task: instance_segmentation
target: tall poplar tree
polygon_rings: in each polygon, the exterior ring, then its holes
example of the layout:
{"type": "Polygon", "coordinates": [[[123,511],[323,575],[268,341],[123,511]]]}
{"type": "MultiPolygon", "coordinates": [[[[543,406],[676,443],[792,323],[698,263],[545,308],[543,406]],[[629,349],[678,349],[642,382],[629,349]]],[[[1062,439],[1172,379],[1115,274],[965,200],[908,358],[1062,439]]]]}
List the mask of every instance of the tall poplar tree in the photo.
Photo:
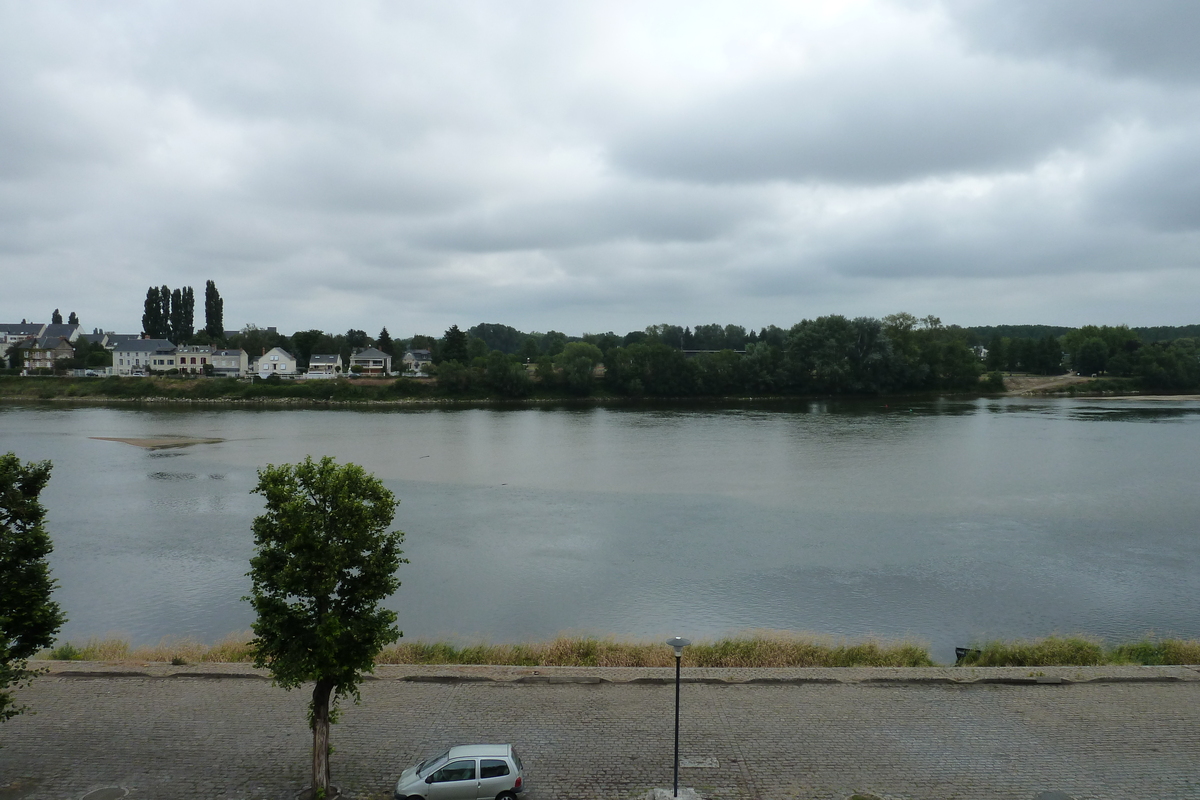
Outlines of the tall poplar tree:
{"type": "Polygon", "coordinates": [[[181,289],[177,288],[169,292],[170,306],[168,316],[170,334],[167,338],[175,344],[180,344],[184,327],[184,318],[185,308],[181,289]]]}
{"type": "Polygon", "coordinates": [[[165,338],[165,332],[166,322],[163,315],[163,305],[160,295],[161,290],[157,287],[152,286],[148,288],[144,306],[144,313],[142,319],[142,330],[149,338],[165,338]]]}
{"type": "Polygon", "coordinates": [[[172,335],[172,294],[171,289],[166,285],[162,285],[159,290],[159,296],[161,320],[160,332],[156,338],[170,339],[172,335]]]}
{"type": "Polygon", "coordinates": [[[195,307],[194,290],[191,286],[181,289],[182,310],[180,331],[176,335],[180,338],[174,343],[189,342],[195,331],[194,305],[195,307]]]}
{"type": "Polygon", "coordinates": [[[212,339],[221,339],[224,335],[223,310],[223,301],[213,281],[208,279],[205,290],[205,330],[212,339]]]}

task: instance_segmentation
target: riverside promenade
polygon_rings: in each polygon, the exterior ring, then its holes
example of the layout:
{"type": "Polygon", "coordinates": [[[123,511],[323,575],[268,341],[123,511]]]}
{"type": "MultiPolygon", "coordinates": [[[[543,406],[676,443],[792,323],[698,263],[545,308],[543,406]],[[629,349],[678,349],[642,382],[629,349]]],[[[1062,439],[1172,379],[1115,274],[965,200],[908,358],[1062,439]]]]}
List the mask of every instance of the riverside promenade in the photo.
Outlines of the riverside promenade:
{"type": "MultiPolygon", "coordinates": [[[[1104,667],[1100,668],[686,670],[682,691],[680,784],[711,800],[797,798],[971,799],[1200,798],[1200,667],[1104,667]]],[[[311,738],[305,722],[306,691],[283,692],[247,665],[108,664],[48,661],[51,671],[18,696],[36,712],[0,724],[0,800],[115,800],[119,798],[293,798],[306,783],[311,738]]],[[[458,742],[512,742],[525,760],[528,800],[645,797],[655,787],[670,788],[674,697],[672,669],[388,666],[362,685],[362,705],[344,704],[342,722],[333,728],[332,780],[348,798],[389,798],[400,769],[458,742]]]]}

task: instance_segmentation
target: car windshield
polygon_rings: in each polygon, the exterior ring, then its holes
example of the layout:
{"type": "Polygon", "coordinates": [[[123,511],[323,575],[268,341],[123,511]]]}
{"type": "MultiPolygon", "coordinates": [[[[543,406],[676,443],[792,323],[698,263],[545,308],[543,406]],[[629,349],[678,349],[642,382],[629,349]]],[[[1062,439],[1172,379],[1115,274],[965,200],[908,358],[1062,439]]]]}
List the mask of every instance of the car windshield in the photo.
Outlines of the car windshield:
{"type": "Polygon", "coordinates": [[[424,777],[435,768],[447,760],[449,755],[449,750],[434,757],[429,758],[417,765],[417,773],[424,777]]]}
{"type": "Polygon", "coordinates": [[[523,772],[523,768],[521,760],[515,748],[512,748],[511,751],[512,758],[516,767],[519,772],[523,772]]]}

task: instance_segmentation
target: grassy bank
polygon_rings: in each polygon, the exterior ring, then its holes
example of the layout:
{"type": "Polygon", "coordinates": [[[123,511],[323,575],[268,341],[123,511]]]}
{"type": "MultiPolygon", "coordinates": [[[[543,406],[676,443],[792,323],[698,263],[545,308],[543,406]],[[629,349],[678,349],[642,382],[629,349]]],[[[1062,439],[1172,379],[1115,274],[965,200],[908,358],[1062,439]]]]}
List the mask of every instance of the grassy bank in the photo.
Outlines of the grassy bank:
{"type": "Polygon", "coordinates": [[[1163,665],[1200,664],[1200,640],[1146,639],[1139,642],[1108,645],[1099,640],[1082,637],[1047,637],[1031,640],[993,641],[978,645],[960,663],[965,666],[1084,666],[1107,665],[1163,665]]]}
{"type": "MultiPolygon", "coordinates": [[[[0,376],[0,400],[19,400],[94,402],[250,403],[310,405],[388,403],[570,403],[702,403],[790,402],[823,395],[788,394],[746,396],[698,394],[658,397],[617,395],[600,383],[586,396],[577,396],[558,388],[547,388],[535,383],[529,395],[518,398],[501,396],[479,385],[466,391],[453,391],[429,381],[407,378],[336,380],[239,380],[230,378],[132,377],[85,378],[0,376]]],[[[1140,393],[1139,384],[1130,378],[1092,381],[1041,390],[1031,389],[1026,393],[1071,396],[1096,396],[1140,393]]],[[[943,391],[872,395],[835,395],[842,400],[887,397],[931,398],[955,393],[943,391]]],[[[1004,390],[1004,382],[978,385],[981,392],[994,392],[1004,390]]]]}
{"type": "MultiPolygon", "coordinates": [[[[405,642],[385,648],[375,661],[379,664],[418,664],[441,665],[475,664],[529,666],[666,667],[675,664],[671,650],[661,643],[620,641],[587,637],[561,636],[548,641],[516,644],[481,644],[461,646],[438,642],[405,642]]],[[[910,642],[887,642],[868,640],[854,642],[786,635],[728,637],[710,642],[700,642],[686,649],[683,664],[694,667],[773,667],[932,666],[926,647],[910,642]]],[[[133,647],[127,640],[113,638],[89,640],[83,643],[65,642],[40,654],[40,658],[64,660],[169,662],[178,664],[253,661],[249,632],[229,636],[211,646],[192,639],[167,637],[154,646],[133,647]]]]}
{"type": "MultiPolygon", "coordinates": [[[[925,646],[915,642],[870,640],[850,641],[782,633],[739,636],[696,643],[685,650],[683,666],[691,667],[766,668],[825,667],[937,667],[925,646]]],[[[668,667],[674,664],[672,652],[662,643],[562,636],[551,640],[533,643],[456,645],[440,642],[405,642],[385,648],[375,661],[379,664],[640,667],[668,667]]],[[[1200,640],[1153,639],[1107,646],[1097,640],[1080,637],[1048,637],[1042,639],[986,642],[975,646],[974,651],[960,662],[964,666],[1068,666],[1200,664],[1200,640]]],[[[210,645],[188,638],[165,638],[156,645],[135,647],[122,638],[92,639],[82,643],[64,642],[38,656],[44,659],[101,661],[138,661],[182,664],[253,661],[250,632],[243,632],[210,645]]]]}
{"type": "Polygon", "coordinates": [[[207,379],[158,377],[146,378],[70,378],[48,377],[24,378],[0,376],[0,397],[11,399],[122,400],[166,400],[190,402],[296,401],[312,403],[390,401],[436,397],[434,387],[424,382],[406,378],[352,382],[348,380],[329,380],[297,381],[267,380],[243,381],[230,378],[207,379]]]}

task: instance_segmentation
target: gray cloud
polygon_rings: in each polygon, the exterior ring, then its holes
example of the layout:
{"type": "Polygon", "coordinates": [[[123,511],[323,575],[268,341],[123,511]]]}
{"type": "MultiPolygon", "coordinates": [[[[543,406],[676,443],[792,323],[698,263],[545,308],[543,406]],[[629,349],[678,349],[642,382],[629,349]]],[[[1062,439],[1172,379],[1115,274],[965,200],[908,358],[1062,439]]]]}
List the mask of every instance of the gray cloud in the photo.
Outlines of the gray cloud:
{"type": "Polygon", "coordinates": [[[1200,29],[1200,5],[1178,0],[1140,0],[1136,2],[1096,2],[1092,0],[1058,0],[1049,3],[1038,0],[957,0],[941,5],[975,44],[990,50],[1071,63],[1081,67],[1156,81],[1193,82],[1200,80],[1200,49],[1196,45],[1196,31],[1200,29]]]}
{"type": "Polygon", "coordinates": [[[221,286],[229,324],[432,332],[485,320],[544,330],[629,330],[659,321],[784,324],[822,313],[881,314],[906,308],[957,322],[1195,322],[1179,287],[1196,287],[1200,157],[1195,55],[1186,45],[1189,7],[1151,5],[1137,20],[1118,2],[1044,4],[871,2],[864,6],[629,5],[444,2],[424,5],[380,3],[91,3],[47,2],[0,5],[0,318],[45,317],[54,307],[80,312],[85,325],[132,330],[149,284],[221,286]]]}
{"type": "Polygon", "coordinates": [[[846,65],[844,71],[769,82],[710,99],[671,118],[654,121],[616,145],[614,159],[638,173],[704,181],[809,180],[866,184],[900,182],[936,175],[1027,169],[1056,150],[1079,147],[1101,128],[1119,92],[1058,69],[971,60],[950,63],[913,52],[907,56],[846,65]]]}
{"type": "MultiPolygon", "coordinates": [[[[1200,231],[1200,129],[1200,124],[1150,132],[1143,130],[1133,131],[1122,144],[1121,155],[1099,169],[1093,178],[1089,194],[1092,207],[1099,221],[1105,225],[1134,223],[1165,232],[1200,231]]],[[[1192,252],[1191,264],[1200,264],[1200,252],[1192,252]]],[[[1146,242],[1149,250],[1153,243],[1146,242]]]]}

